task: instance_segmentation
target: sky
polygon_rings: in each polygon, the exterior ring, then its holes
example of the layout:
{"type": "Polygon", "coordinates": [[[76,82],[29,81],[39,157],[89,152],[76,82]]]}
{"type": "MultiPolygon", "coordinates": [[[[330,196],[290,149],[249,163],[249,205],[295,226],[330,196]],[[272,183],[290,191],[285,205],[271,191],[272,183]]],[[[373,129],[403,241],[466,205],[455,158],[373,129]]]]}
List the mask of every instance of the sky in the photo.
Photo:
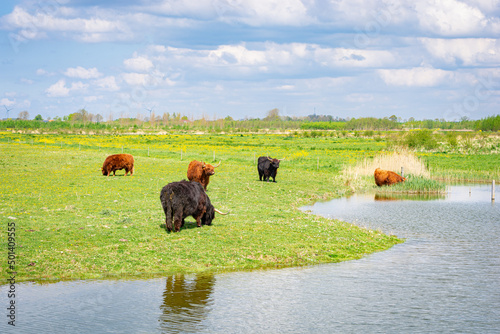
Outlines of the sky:
{"type": "Polygon", "coordinates": [[[214,119],[229,116],[238,119],[265,117],[269,110],[278,108],[282,116],[299,117],[314,114],[346,118],[397,116],[401,118],[458,120],[464,118],[479,119],[500,113],[500,0],[209,0],[144,0],[140,1],[56,0],[19,1],[3,0],[0,5],[0,118],[15,117],[22,111],[28,111],[31,119],[40,114],[45,119],[68,115],[82,108],[107,120],[122,117],[148,117],[152,111],[157,115],[180,113],[194,119],[214,119]]]}

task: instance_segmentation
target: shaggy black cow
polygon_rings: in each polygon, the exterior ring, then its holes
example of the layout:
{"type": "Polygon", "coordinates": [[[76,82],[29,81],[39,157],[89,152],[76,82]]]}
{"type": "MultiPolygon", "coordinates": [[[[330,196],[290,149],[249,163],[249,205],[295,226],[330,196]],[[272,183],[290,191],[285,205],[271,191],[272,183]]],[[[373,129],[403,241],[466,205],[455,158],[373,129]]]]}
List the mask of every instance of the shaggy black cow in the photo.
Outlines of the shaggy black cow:
{"type": "Polygon", "coordinates": [[[277,174],[277,170],[279,167],[280,160],[281,161],[285,159],[273,159],[268,156],[266,157],[263,156],[258,158],[258,166],[259,180],[262,181],[263,176],[265,181],[269,182],[269,178],[272,177],[274,183],[275,181],[276,183],[275,178],[277,174]]]}
{"type": "Polygon", "coordinates": [[[178,232],[183,225],[186,217],[191,216],[196,220],[198,228],[204,225],[211,225],[213,219],[216,211],[221,214],[225,214],[214,208],[200,183],[196,182],[183,181],[177,182],[172,182],[162,188],[160,198],[166,217],[166,230],[178,232]]]}

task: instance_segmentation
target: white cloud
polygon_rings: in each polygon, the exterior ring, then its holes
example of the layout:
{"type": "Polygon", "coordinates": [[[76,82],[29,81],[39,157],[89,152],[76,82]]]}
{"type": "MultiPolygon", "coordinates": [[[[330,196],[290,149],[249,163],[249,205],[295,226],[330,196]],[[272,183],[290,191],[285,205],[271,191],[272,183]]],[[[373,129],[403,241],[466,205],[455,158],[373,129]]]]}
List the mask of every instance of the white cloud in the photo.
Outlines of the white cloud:
{"type": "Polygon", "coordinates": [[[94,102],[100,100],[101,100],[105,97],[102,95],[98,96],[88,96],[84,97],[84,101],[87,102],[94,102]]]}
{"type": "Polygon", "coordinates": [[[60,79],[59,81],[49,87],[46,91],[47,96],[50,97],[61,97],[68,96],[70,89],[66,87],[66,83],[64,79],[60,79]]]}
{"type": "Polygon", "coordinates": [[[109,76],[93,81],[93,84],[98,87],[104,90],[111,91],[115,91],[119,90],[119,86],[117,85],[116,80],[114,76],[109,76]]]}
{"type": "Polygon", "coordinates": [[[72,91],[79,90],[84,90],[88,88],[88,84],[85,84],[79,81],[77,82],[72,83],[70,90],[72,91]]]}
{"type": "Polygon", "coordinates": [[[165,46],[161,45],[150,45],[148,48],[148,50],[154,52],[159,53],[163,53],[168,50],[167,49],[165,46]]]}
{"type": "Polygon", "coordinates": [[[40,76],[51,76],[55,75],[55,73],[46,71],[45,69],[37,69],[36,74],[40,76]]]}
{"type": "Polygon", "coordinates": [[[145,57],[141,56],[136,56],[136,57],[124,60],[124,64],[125,66],[128,70],[136,72],[147,72],[153,68],[153,64],[152,61],[145,57]]]}
{"type": "Polygon", "coordinates": [[[469,35],[481,32],[489,24],[488,20],[482,12],[478,8],[456,0],[430,0],[426,1],[416,1],[415,8],[420,26],[426,31],[440,35],[446,36],[469,35]]]}
{"type": "Polygon", "coordinates": [[[11,100],[7,98],[3,98],[0,100],[0,104],[6,107],[9,107],[14,105],[15,103],[15,99],[11,100]]]}
{"type": "Polygon", "coordinates": [[[240,17],[240,21],[252,26],[269,25],[279,25],[302,26],[313,22],[307,12],[308,8],[299,0],[269,0],[267,1],[253,0],[241,1],[239,10],[235,8],[240,17]]]}
{"type": "Polygon", "coordinates": [[[123,73],[122,76],[124,81],[128,84],[134,86],[140,86],[140,85],[144,86],[148,85],[149,76],[148,74],[138,73],[123,73]]]}
{"type": "Polygon", "coordinates": [[[277,87],[275,87],[279,90],[294,90],[295,88],[295,86],[293,85],[282,85],[277,87]]]}
{"type": "Polygon", "coordinates": [[[421,38],[420,40],[430,54],[448,64],[456,65],[475,66],[496,66],[500,65],[500,40],[495,39],[483,38],[453,39],[439,39],[421,38]]]}
{"type": "Polygon", "coordinates": [[[21,77],[20,82],[27,85],[31,85],[35,82],[33,80],[24,78],[22,78],[21,77]]]}
{"type": "Polygon", "coordinates": [[[61,79],[52,85],[45,91],[48,97],[64,97],[69,95],[70,91],[83,90],[85,90],[88,86],[88,85],[81,82],[75,82],[71,84],[71,87],[66,87],[66,81],[63,79],[61,79]]]}
{"type": "Polygon", "coordinates": [[[157,60],[170,67],[177,66],[183,69],[190,67],[195,67],[198,74],[205,73],[212,73],[216,68],[219,75],[255,75],[259,73],[295,73],[308,73],[312,70],[322,71],[326,68],[332,69],[392,67],[401,61],[389,50],[369,50],[323,47],[315,44],[299,43],[282,44],[267,42],[265,43],[253,43],[248,45],[244,43],[236,45],[222,45],[213,50],[207,49],[203,50],[185,49],[168,47],[162,58],[157,60]]]}
{"type": "Polygon", "coordinates": [[[96,67],[92,68],[86,69],[80,66],[79,66],[75,68],[68,68],[65,72],[64,74],[69,77],[75,78],[86,79],[98,78],[99,77],[103,75],[95,68],[96,67]]]}
{"type": "Polygon", "coordinates": [[[425,67],[416,67],[418,68],[406,69],[383,69],[376,71],[386,84],[396,86],[421,87],[430,87],[435,86],[447,80],[452,79],[453,76],[453,72],[445,71],[443,70],[425,67]]]}
{"type": "Polygon", "coordinates": [[[2,18],[2,25],[6,29],[12,30],[16,29],[20,30],[19,35],[25,39],[36,39],[48,37],[46,32],[58,32],[63,34],[74,33],[79,34],[81,39],[86,39],[90,42],[100,41],[104,40],[103,34],[120,34],[127,31],[126,25],[114,20],[98,17],[104,14],[95,13],[89,18],[81,18],[84,16],[89,16],[89,14],[83,12],[79,12],[80,17],[65,17],[69,14],[77,15],[75,10],[55,6],[45,10],[37,8],[36,13],[32,15],[25,9],[20,6],[15,6],[12,12],[2,18]]]}

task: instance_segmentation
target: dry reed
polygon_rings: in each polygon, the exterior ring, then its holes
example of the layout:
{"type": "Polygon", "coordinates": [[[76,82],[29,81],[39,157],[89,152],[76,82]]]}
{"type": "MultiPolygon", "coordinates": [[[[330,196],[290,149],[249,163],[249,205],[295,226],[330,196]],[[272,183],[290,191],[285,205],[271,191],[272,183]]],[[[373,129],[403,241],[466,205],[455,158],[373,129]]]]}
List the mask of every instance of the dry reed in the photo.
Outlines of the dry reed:
{"type": "Polygon", "coordinates": [[[403,167],[405,175],[411,174],[415,176],[421,176],[425,178],[429,178],[430,174],[425,165],[414,153],[407,150],[401,150],[397,152],[383,152],[372,159],[365,159],[354,166],[348,166],[342,171],[345,177],[356,179],[359,176],[372,176],[376,168],[379,168],[393,171],[399,174],[401,173],[401,167],[403,167]]]}

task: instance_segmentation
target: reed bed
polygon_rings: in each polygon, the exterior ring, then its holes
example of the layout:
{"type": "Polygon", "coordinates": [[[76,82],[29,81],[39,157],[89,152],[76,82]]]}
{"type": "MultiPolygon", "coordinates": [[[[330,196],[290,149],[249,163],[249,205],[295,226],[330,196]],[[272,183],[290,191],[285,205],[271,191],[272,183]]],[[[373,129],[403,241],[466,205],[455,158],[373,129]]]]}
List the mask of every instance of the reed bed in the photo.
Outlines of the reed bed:
{"type": "Polygon", "coordinates": [[[409,174],[426,178],[430,178],[430,173],[423,161],[412,152],[408,150],[399,150],[401,151],[389,152],[382,152],[371,159],[370,158],[366,158],[359,163],[353,166],[347,166],[344,170],[345,174],[348,175],[372,176],[376,168],[379,168],[400,173],[402,166],[404,169],[405,174],[409,174]]]}
{"type": "Polygon", "coordinates": [[[405,182],[387,187],[378,187],[376,193],[441,193],[445,191],[445,184],[435,180],[431,179],[431,175],[424,162],[412,152],[408,150],[401,150],[393,152],[382,152],[371,159],[367,157],[354,166],[349,166],[345,167],[341,174],[346,184],[350,186],[353,191],[361,189],[370,189],[375,188],[373,176],[375,169],[378,168],[394,171],[400,175],[402,167],[407,180],[405,182]]]}

